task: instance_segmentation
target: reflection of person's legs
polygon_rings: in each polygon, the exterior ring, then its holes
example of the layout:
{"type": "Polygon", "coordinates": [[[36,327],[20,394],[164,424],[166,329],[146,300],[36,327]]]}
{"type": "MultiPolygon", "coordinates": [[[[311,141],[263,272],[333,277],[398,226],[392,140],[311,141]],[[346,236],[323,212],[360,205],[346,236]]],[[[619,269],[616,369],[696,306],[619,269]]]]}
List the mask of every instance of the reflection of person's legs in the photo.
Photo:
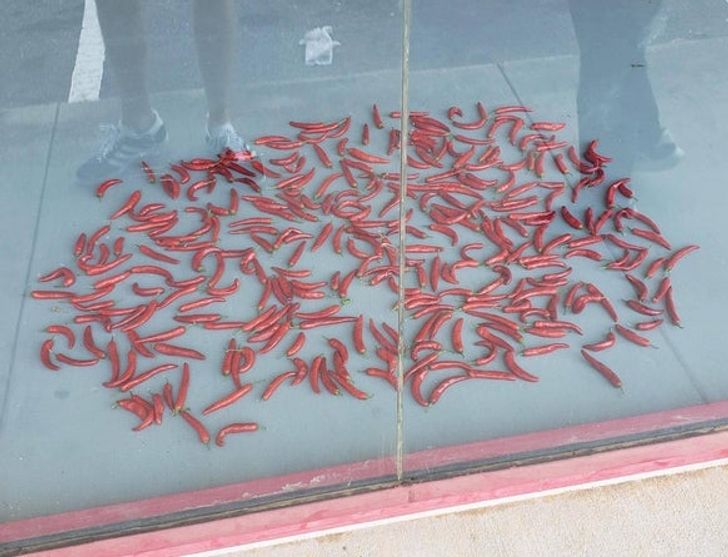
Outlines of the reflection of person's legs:
{"type": "Polygon", "coordinates": [[[235,50],[235,12],[232,0],[194,0],[194,28],[198,59],[208,104],[207,140],[210,148],[218,152],[228,148],[238,152],[246,147],[230,122],[229,101],[235,50]]]}
{"type": "Polygon", "coordinates": [[[120,125],[109,126],[108,135],[97,154],[82,164],[77,171],[78,179],[84,183],[99,180],[124,171],[158,149],[167,137],[166,129],[160,117],[151,107],[146,86],[146,50],[140,0],[96,0],[98,17],[104,40],[106,55],[120,93],[121,107],[120,125]]]}
{"type": "Polygon", "coordinates": [[[154,122],[154,115],[150,103],[146,85],[146,48],[140,2],[136,0],[96,0],[99,21],[103,36],[107,59],[120,91],[121,105],[121,123],[133,129],[140,130],[146,129],[154,122]]]}
{"type": "Polygon", "coordinates": [[[581,142],[598,137],[628,172],[637,153],[658,143],[661,133],[658,110],[645,65],[645,49],[652,23],[660,8],[660,2],[643,3],[620,0],[605,2],[598,0],[568,0],[580,53],[580,71],[577,103],[579,115],[581,142]]]}
{"type": "Polygon", "coordinates": [[[209,125],[214,126],[223,124],[229,121],[228,103],[231,78],[233,66],[234,44],[234,13],[232,0],[196,0],[194,4],[194,29],[199,65],[207,98],[209,113],[209,125]]]}

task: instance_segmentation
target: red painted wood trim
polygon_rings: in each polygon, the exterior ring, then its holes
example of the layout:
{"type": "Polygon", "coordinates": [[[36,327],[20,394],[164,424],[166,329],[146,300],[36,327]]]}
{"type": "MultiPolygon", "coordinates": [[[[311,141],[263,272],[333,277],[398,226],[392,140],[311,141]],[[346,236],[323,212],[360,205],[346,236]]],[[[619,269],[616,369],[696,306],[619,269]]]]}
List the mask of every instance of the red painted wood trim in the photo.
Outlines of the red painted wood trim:
{"type": "MultiPolygon", "coordinates": [[[[0,543],[42,536],[84,528],[100,526],[164,515],[181,511],[240,501],[240,493],[250,494],[246,499],[285,493],[289,485],[319,487],[334,486],[352,481],[370,479],[393,474],[395,469],[393,457],[379,459],[324,468],[207,489],[182,493],[16,521],[0,524],[0,543]]],[[[417,452],[406,456],[406,470],[412,471],[458,463],[464,463],[513,454],[655,431],[728,417],[728,401],[714,403],[539,432],[417,452]]]]}
{"type": "Polygon", "coordinates": [[[299,535],[427,512],[481,503],[573,486],[584,485],[721,459],[728,459],[728,431],[674,441],[625,449],[535,465],[519,467],[396,488],[329,501],[308,504],[189,526],[102,541],[74,547],[50,551],[44,554],[54,557],[111,557],[133,555],[147,557],[165,557],[213,550],[299,535]]]}

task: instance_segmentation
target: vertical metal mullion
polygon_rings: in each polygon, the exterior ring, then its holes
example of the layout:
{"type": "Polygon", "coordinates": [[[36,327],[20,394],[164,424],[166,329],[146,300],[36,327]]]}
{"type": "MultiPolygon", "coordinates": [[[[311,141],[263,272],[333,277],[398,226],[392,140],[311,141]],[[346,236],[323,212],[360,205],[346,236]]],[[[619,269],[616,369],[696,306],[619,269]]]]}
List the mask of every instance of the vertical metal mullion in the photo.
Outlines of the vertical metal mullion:
{"type": "Polygon", "coordinates": [[[407,192],[407,153],[409,114],[408,98],[409,50],[411,15],[411,0],[402,0],[403,19],[402,38],[402,77],[401,81],[400,156],[399,228],[399,252],[398,265],[399,269],[398,292],[398,330],[397,391],[396,402],[397,406],[396,447],[396,476],[399,481],[403,480],[404,470],[404,427],[403,404],[404,367],[405,339],[405,318],[404,307],[406,259],[406,228],[405,223],[407,192]]]}

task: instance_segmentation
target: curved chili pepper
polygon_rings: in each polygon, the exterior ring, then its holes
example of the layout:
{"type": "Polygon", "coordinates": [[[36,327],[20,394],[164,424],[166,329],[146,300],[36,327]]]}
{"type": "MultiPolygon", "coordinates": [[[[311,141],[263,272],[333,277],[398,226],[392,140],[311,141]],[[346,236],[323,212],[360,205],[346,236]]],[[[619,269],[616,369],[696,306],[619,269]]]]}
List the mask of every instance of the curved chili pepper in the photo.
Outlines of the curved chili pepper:
{"type": "Polygon", "coordinates": [[[156,342],[154,345],[154,350],[161,354],[172,356],[196,359],[201,360],[205,360],[206,356],[200,352],[190,348],[182,347],[169,344],[162,342],[156,342]]]}
{"type": "Polygon", "coordinates": [[[570,212],[566,206],[562,206],[560,210],[562,217],[566,223],[574,229],[579,230],[584,227],[583,223],[579,220],[570,212]]]}
{"type": "Polygon", "coordinates": [[[65,337],[68,345],[68,349],[72,349],[75,344],[75,336],[73,332],[69,327],[61,325],[51,325],[46,328],[46,332],[53,334],[59,334],[65,337]]]}
{"type": "Polygon", "coordinates": [[[665,304],[668,315],[673,325],[680,326],[681,320],[676,308],[673,296],[673,291],[671,286],[666,290],[665,300],[665,304]]]}
{"type": "Polygon", "coordinates": [[[689,254],[699,249],[699,246],[695,245],[688,245],[688,246],[681,248],[668,258],[665,260],[664,268],[666,272],[670,272],[680,260],[689,254]]]}
{"type": "Polygon", "coordinates": [[[531,382],[537,382],[540,378],[531,374],[519,366],[516,362],[513,350],[508,350],[503,354],[504,361],[509,371],[516,377],[523,380],[531,382]]]}
{"type": "Polygon", "coordinates": [[[620,335],[631,342],[640,346],[645,347],[650,346],[651,344],[650,340],[646,338],[639,335],[633,331],[619,324],[614,327],[620,335]]]}
{"type": "Polygon", "coordinates": [[[168,263],[174,264],[178,264],[181,262],[177,259],[169,256],[165,254],[160,253],[144,245],[137,245],[139,251],[148,256],[156,260],[168,263]]]}
{"type": "Polygon", "coordinates": [[[249,383],[244,385],[240,388],[219,400],[209,405],[203,410],[202,414],[205,415],[215,412],[232,404],[240,399],[251,391],[253,387],[253,385],[249,383]]]}
{"type": "MultiPolygon", "coordinates": [[[[176,412],[180,412],[184,409],[190,380],[190,369],[188,364],[184,362],[182,376],[179,387],[177,397],[173,405],[170,405],[171,409],[176,412]]],[[[171,385],[169,398],[171,399],[171,385]]]]}
{"type": "Polygon", "coordinates": [[[664,321],[663,319],[656,319],[654,320],[642,322],[635,324],[634,328],[641,331],[647,331],[652,330],[660,326],[664,321]]]}
{"type": "Polygon", "coordinates": [[[616,388],[621,388],[622,382],[618,375],[607,366],[592,356],[583,348],[581,352],[582,357],[596,370],[616,388]]]}
{"type": "Polygon", "coordinates": [[[54,343],[53,339],[46,339],[42,344],[40,350],[40,357],[42,362],[45,367],[52,371],[57,371],[61,368],[52,362],[51,356],[53,352],[54,343]]]}
{"type": "Polygon", "coordinates": [[[294,355],[299,352],[304,345],[306,340],[305,333],[301,332],[297,336],[294,341],[286,351],[286,355],[290,357],[294,355]]]}
{"type": "Polygon", "coordinates": [[[61,362],[70,365],[78,367],[87,367],[96,365],[99,361],[99,358],[87,359],[78,359],[74,358],[62,353],[56,353],[56,359],[61,362]]]}
{"type": "Polygon", "coordinates": [[[135,377],[129,378],[120,385],[120,389],[123,391],[128,391],[140,384],[146,381],[152,377],[164,372],[179,367],[175,364],[162,364],[151,369],[135,377]]]}
{"type": "Polygon", "coordinates": [[[625,302],[627,306],[634,311],[643,315],[650,316],[656,316],[660,315],[664,312],[658,309],[652,308],[642,303],[635,300],[629,300],[625,302]]]}
{"type": "Polygon", "coordinates": [[[123,182],[121,179],[116,178],[112,178],[105,181],[99,184],[96,190],[96,195],[100,198],[102,198],[108,189],[123,182]]]}
{"type": "Polygon", "coordinates": [[[201,443],[208,444],[210,440],[210,436],[209,433],[205,427],[200,421],[187,411],[183,411],[179,413],[183,418],[196,432],[201,443]]]}
{"type": "Polygon", "coordinates": [[[250,422],[251,423],[232,423],[220,429],[215,437],[215,443],[220,447],[224,446],[225,437],[229,434],[234,433],[253,432],[258,430],[258,424],[250,422]]]}

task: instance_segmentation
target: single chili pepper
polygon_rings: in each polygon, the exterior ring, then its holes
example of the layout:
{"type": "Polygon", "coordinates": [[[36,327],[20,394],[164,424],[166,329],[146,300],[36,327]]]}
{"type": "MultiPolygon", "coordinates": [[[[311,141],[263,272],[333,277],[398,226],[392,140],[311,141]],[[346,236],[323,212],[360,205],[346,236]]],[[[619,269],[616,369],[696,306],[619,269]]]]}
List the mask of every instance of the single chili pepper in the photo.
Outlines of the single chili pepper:
{"type": "MultiPolygon", "coordinates": [[[[85,349],[92,354],[97,358],[106,358],[106,353],[97,346],[94,340],[91,326],[87,325],[84,329],[83,338],[83,342],[85,349]]],[[[110,346],[113,342],[113,338],[110,342],[110,346]]]]}
{"type": "Polygon", "coordinates": [[[621,388],[622,384],[621,380],[617,374],[613,372],[610,368],[592,356],[583,348],[581,352],[583,358],[596,370],[616,388],[621,388]]]}
{"type": "Polygon", "coordinates": [[[107,190],[114,186],[122,183],[122,180],[117,178],[113,178],[105,181],[99,184],[96,190],[96,194],[99,198],[103,197],[107,190]]]}
{"type": "Polygon", "coordinates": [[[537,356],[539,355],[548,354],[561,349],[569,348],[569,345],[565,343],[552,343],[548,344],[539,346],[525,349],[521,351],[521,355],[525,357],[537,356]]]}
{"type": "Polygon", "coordinates": [[[75,344],[75,336],[73,332],[69,327],[61,325],[51,325],[46,328],[46,332],[53,334],[60,334],[65,337],[68,347],[68,349],[72,349],[75,344]]]}
{"type": "Polygon", "coordinates": [[[161,395],[154,393],[152,400],[154,421],[157,425],[161,425],[163,417],[164,411],[164,402],[161,395]]]}
{"type": "Polygon", "coordinates": [[[70,287],[75,283],[76,279],[75,275],[72,270],[66,267],[59,267],[59,268],[45,275],[41,276],[38,280],[41,282],[48,282],[59,278],[63,278],[63,285],[66,287],[70,287]]]}
{"type": "Polygon", "coordinates": [[[151,369],[135,377],[132,377],[125,381],[120,386],[120,390],[125,391],[130,390],[154,376],[169,370],[177,368],[178,366],[174,364],[162,364],[151,369]]]}
{"type": "Polygon", "coordinates": [[[274,393],[286,380],[291,379],[295,379],[298,371],[289,371],[278,375],[269,383],[262,395],[262,400],[268,400],[274,393]]]}
{"type": "Polygon", "coordinates": [[[645,276],[648,278],[652,278],[658,271],[663,265],[665,261],[665,257],[661,257],[656,259],[651,263],[646,271],[645,276]]]}
{"type": "Polygon", "coordinates": [[[154,345],[154,350],[161,354],[172,356],[202,360],[206,359],[205,355],[200,352],[193,349],[173,345],[162,342],[156,342],[154,345]]]}
{"type": "Polygon", "coordinates": [[[153,170],[150,166],[149,164],[144,161],[141,161],[141,165],[149,183],[155,183],[156,181],[156,176],[153,170]]]}
{"type": "Polygon", "coordinates": [[[205,427],[200,421],[187,411],[183,411],[179,413],[183,418],[196,432],[201,443],[208,444],[210,440],[210,436],[209,433],[205,427]]]}
{"type": "Polygon", "coordinates": [[[667,249],[671,249],[672,247],[670,243],[661,235],[653,231],[645,230],[638,228],[633,227],[629,229],[633,234],[639,237],[644,238],[653,242],[667,249]]]}
{"type": "Polygon", "coordinates": [[[635,300],[629,300],[625,302],[627,306],[634,311],[643,315],[650,316],[656,316],[660,315],[664,312],[658,309],[652,308],[642,303],[635,300]]]}
{"type": "Polygon", "coordinates": [[[42,362],[45,367],[52,371],[56,371],[60,369],[60,367],[52,362],[51,355],[53,352],[54,342],[52,338],[44,341],[41,346],[40,353],[40,357],[42,362]]]}
{"type": "Polygon", "coordinates": [[[173,410],[176,412],[181,412],[185,406],[190,380],[190,371],[189,364],[185,362],[183,365],[182,377],[180,383],[176,400],[175,399],[173,410]]]}
{"type": "Polygon", "coordinates": [[[537,382],[539,378],[531,374],[522,368],[517,364],[515,360],[515,356],[512,349],[505,352],[503,356],[506,366],[511,373],[518,378],[526,381],[533,382],[537,382]]]}
{"type": "Polygon", "coordinates": [[[139,251],[148,256],[156,260],[168,263],[175,264],[181,263],[178,259],[169,256],[165,254],[160,253],[147,246],[143,245],[137,245],[139,251]]]}
{"type": "Polygon", "coordinates": [[[654,303],[657,303],[661,301],[667,293],[667,289],[671,287],[671,283],[670,278],[666,276],[662,279],[658,288],[656,292],[651,301],[654,303]]]}
{"type": "Polygon", "coordinates": [[[646,299],[648,294],[648,289],[644,282],[628,273],[624,275],[633,287],[637,296],[639,301],[643,303],[646,299]]]}
{"type": "Polygon", "coordinates": [[[225,438],[228,434],[234,433],[253,432],[258,430],[258,424],[250,422],[251,423],[232,423],[220,429],[215,437],[215,443],[220,447],[224,446],[225,438]]]}
{"type": "Polygon", "coordinates": [[[665,296],[665,304],[668,315],[673,325],[680,326],[681,320],[676,308],[673,296],[673,290],[671,286],[667,290],[665,296]]]}
{"type": "Polygon", "coordinates": [[[215,412],[232,404],[240,399],[251,391],[253,387],[252,383],[248,383],[219,400],[209,405],[203,410],[202,414],[205,415],[215,412]]]}
{"type": "Polygon", "coordinates": [[[163,398],[166,405],[175,415],[177,412],[175,406],[173,392],[171,383],[165,383],[163,390],[163,398]]]}
{"type": "Polygon", "coordinates": [[[290,357],[298,353],[305,343],[306,339],[305,334],[306,333],[300,332],[294,341],[291,345],[286,351],[286,355],[290,357]]]}
{"type": "Polygon", "coordinates": [[[665,260],[664,268],[666,272],[670,272],[679,261],[687,255],[699,249],[699,246],[695,245],[689,245],[682,248],[677,251],[665,260]]]}
{"type": "Polygon", "coordinates": [[[660,326],[664,321],[663,319],[655,319],[655,320],[640,322],[635,324],[634,328],[641,331],[647,331],[652,330],[660,326]]]}
{"type": "Polygon", "coordinates": [[[637,334],[633,331],[619,324],[614,326],[618,333],[626,339],[633,343],[643,347],[652,345],[648,339],[637,334]]]}
{"type": "Polygon", "coordinates": [[[566,206],[562,206],[560,211],[562,217],[567,224],[573,228],[577,230],[582,229],[584,226],[581,221],[580,221],[570,212],[566,206]]]}
{"type": "Polygon", "coordinates": [[[74,358],[62,353],[56,353],[55,355],[57,360],[63,363],[74,366],[79,367],[87,367],[96,365],[99,361],[99,358],[87,359],[78,359],[74,358]]]}

